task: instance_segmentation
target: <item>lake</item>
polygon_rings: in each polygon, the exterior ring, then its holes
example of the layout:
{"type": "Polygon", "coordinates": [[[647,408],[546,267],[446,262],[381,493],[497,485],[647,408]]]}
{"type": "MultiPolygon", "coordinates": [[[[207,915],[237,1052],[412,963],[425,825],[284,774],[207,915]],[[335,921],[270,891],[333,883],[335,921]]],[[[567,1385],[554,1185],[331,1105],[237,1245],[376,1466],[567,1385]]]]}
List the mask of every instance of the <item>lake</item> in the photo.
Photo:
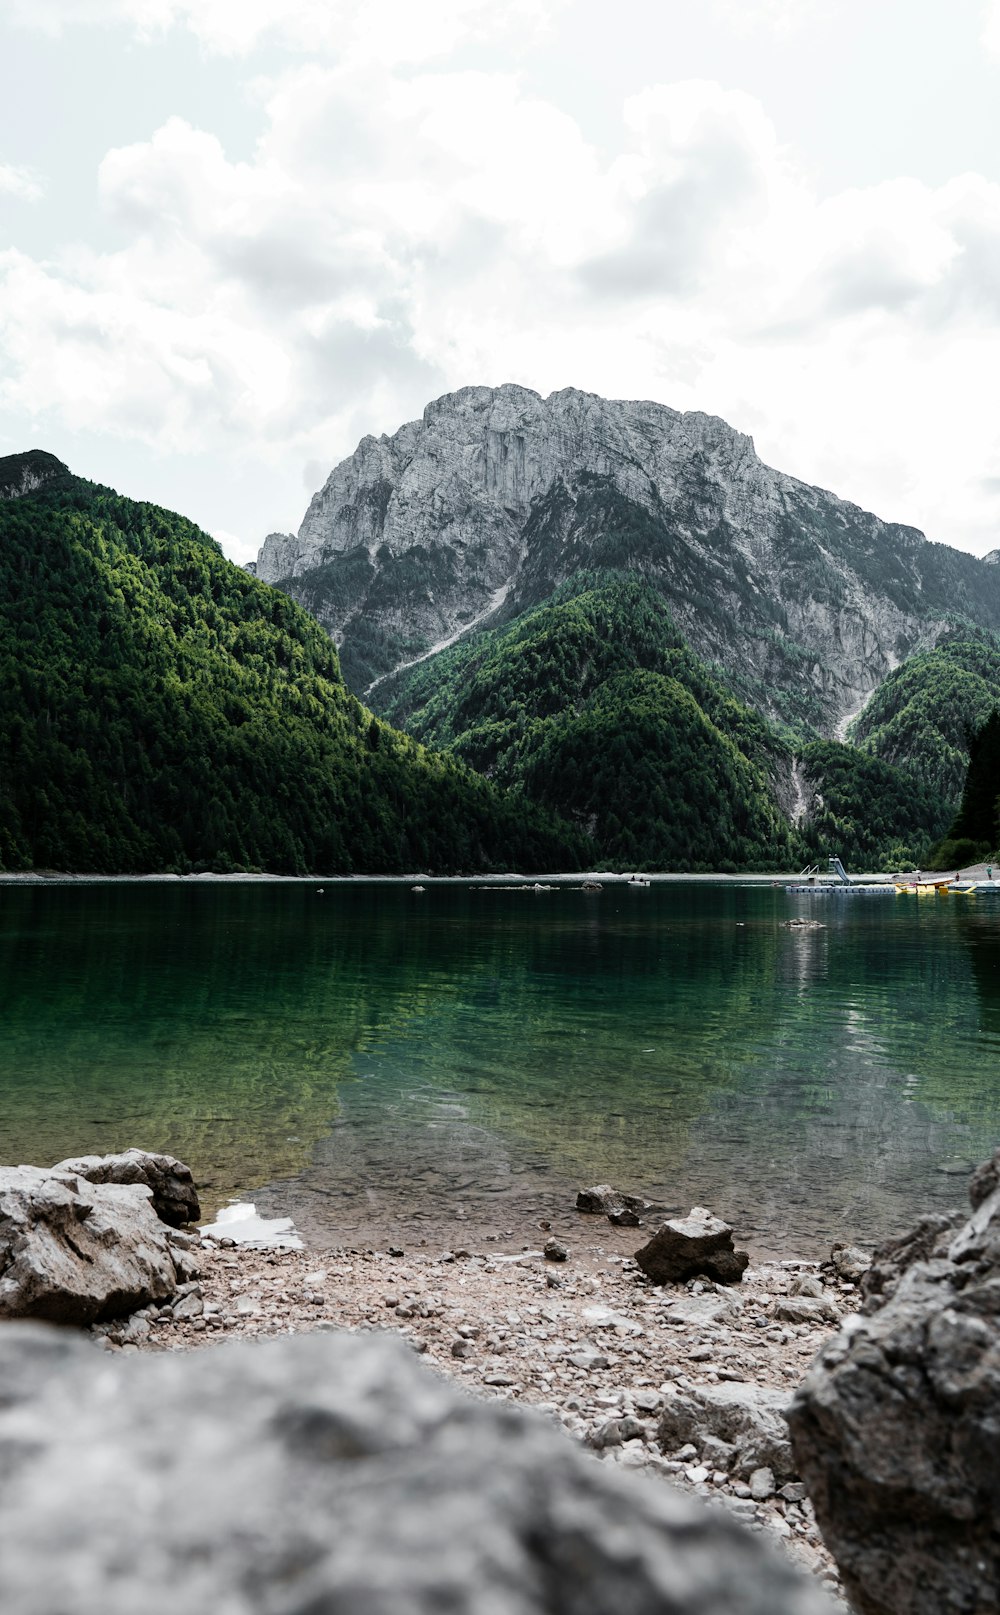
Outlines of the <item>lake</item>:
{"type": "Polygon", "coordinates": [[[637,891],[607,883],[601,892],[480,890],[481,882],[429,885],[422,895],[389,882],[231,884],[195,880],[171,883],[0,883],[0,1161],[47,1164],[71,1154],[139,1146],[172,1152],[191,1164],[210,1210],[234,1195],[253,1196],[268,1213],[290,1212],[310,1242],[345,1245],[416,1236],[451,1244],[491,1229],[530,1244],[542,1218],[571,1231],[576,1187],[605,1180],[679,1209],[701,1202],[727,1218],[756,1253],[820,1254],[836,1237],[872,1241],[905,1227],[922,1211],[965,1202],[965,1173],[1000,1140],[1000,896],[801,898],[769,885],[670,881],[637,891]],[[814,917],[821,928],[789,929],[795,916],[814,917]]]}

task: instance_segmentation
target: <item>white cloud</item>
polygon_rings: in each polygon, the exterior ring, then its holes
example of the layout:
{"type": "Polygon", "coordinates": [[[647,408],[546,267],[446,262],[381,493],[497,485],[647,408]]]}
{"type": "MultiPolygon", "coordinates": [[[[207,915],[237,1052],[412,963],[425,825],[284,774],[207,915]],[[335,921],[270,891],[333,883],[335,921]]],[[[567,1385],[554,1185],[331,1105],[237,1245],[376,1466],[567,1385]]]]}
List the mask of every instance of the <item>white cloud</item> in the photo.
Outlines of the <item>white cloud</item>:
{"type": "Polygon", "coordinates": [[[366,431],[390,431],[443,390],[471,382],[521,381],[545,391],[568,385],[717,412],[751,432],[772,462],[948,540],[991,549],[997,500],[987,481],[1000,473],[991,384],[1000,362],[1000,188],[970,174],[935,188],[902,179],[822,197],[795,164],[755,99],[704,80],[648,87],[625,103],[620,150],[600,155],[569,116],[506,73],[396,70],[354,63],[304,62],[260,87],[264,131],[251,160],[233,162],[216,136],[174,117],[145,141],[109,152],[98,175],[102,205],[126,244],[104,253],[71,249],[44,265],[16,251],[0,255],[0,403],[24,413],[135,439],[164,453],[216,453],[221,464],[309,465],[327,468],[366,431]]]}
{"type": "Polygon", "coordinates": [[[987,0],[984,18],[982,36],[982,42],[988,53],[1000,59],[1000,0],[987,0]]]}
{"type": "Polygon", "coordinates": [[[43,188],[39,181],[31,172],[24,168],[0,163],[0,196],[10,196],[24,201],[35,202],[43,196],[43,188]]]}
{"type": "Polygon", "coordinates": [[[188,28],[209,51],[238,56],[263,46],[277,46],[310,54],[379,61],[416,62],[432,59],[470,40],[493,40],[506,35],[530,37],[545,27],[549,14],[569,0],[505,0],[502,6],[489,0],[313,0],[8,0],[11,20],[55,35],[77,25],[127,25],[148,41],[174,26],[188,28]]]}

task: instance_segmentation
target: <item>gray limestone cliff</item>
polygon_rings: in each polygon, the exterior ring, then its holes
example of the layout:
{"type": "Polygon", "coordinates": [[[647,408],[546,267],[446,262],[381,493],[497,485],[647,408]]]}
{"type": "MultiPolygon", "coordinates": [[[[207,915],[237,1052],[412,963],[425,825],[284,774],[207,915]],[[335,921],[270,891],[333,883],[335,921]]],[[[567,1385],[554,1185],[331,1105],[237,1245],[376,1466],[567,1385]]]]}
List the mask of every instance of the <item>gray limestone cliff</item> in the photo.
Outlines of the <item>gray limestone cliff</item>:
{"type": "Polygon", "coordinates": [[[0,500],[10,500],[26,497],[50,485],[57,486],[70,479],[71,474],[65,464],[47,451],[33,450],[0,458],[0,500]]]}
{"type": "Polygon", "coordinates": [[[1000,571],[763,465],[750,438],[716,418],[647,402],[613,401],[568,388],[544,398],[522,386],[469,387],[435,402],[391,437],[366,437],[314,496],[297,535],[270,534],[260,551],[256,575],[287,590],[317,616],[340,646],[345,675],[357,690],[484,622],[498,622],[542,600],[576,571],[603,568],[640,570],[664,593],[681,630],[696,650],[736,678],[742,693],[762,710],[834,735],[892,669],[918,648],[934,644],[949,616],[1000,629],[1000,571]]]}

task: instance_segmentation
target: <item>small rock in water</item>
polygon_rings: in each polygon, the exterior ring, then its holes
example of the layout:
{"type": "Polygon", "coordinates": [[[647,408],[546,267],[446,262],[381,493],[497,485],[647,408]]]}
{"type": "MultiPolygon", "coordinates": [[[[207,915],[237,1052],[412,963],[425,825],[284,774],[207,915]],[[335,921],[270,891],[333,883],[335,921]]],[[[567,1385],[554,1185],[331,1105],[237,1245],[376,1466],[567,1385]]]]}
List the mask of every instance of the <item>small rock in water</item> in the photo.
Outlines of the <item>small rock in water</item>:
{"type": "Polygon", "coordinates": [[[627,1194],[615,1189],[612,1185],[602,1184],[579,1190],[575,1201],[577,1209],[590,1214],[601,1214],[609,1216],[613,1213],[628,1211],[638,1215],[650,1209],[650,1204],[641,1197],[627,1194]]]}

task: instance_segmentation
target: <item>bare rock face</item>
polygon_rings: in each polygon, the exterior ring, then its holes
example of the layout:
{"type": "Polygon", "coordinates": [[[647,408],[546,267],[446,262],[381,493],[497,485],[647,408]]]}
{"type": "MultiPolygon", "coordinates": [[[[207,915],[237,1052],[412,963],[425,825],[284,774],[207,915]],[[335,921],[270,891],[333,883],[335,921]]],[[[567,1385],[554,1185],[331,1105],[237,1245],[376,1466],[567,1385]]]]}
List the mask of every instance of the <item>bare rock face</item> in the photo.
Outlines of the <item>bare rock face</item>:
{"type": "Polygon", "coordinates": [[[374,1336],[324,1335],[107,1361],[86,1344],[41,1328],[0,1328],[0,1606],[6,1615],[117,1615],[225,1612],[229,1615],[498,1615],[604,1615],[830,1615],[820,1590],[735,1522],[666,1486],[610,1472],[536,1417],[504,1404],[477,1403],[426,1371],[400,1342],[374,1336]]]}
{"type": "Polygon", "coordinates": [[[159,1218],[171,1226],[179,1228],[200,1220],[201,1210],[196,1188],[190,1168],[173,1157],[132,1148],[119,1154],[104,1156],[85,1156],[63,1161],[51,1170],[55,1173],[69,1173],[96,1184],[145,1184],[151,1192],[153,1208],[159,1218]]]}
{"type": "Polygon", "coordinates": [[[680,1283],[697,1276],[706,1276],[720,1283],[739,1283],[749,1261],[748,1253],[733,1248],[733,1231],[730,1226],[701,1207],[694,1207],[687,1218],[670,1220],[662,1224],[649,1241],[635,1253],[635,1259],[644,1273],[656,1284],[680,1283]]]}
{"type": "Polygon", "coordinates": [[[365,437],[314,497],[297,534],[269,534],[257,560],[257,576],[288,591],[318,617],[339,645],[346,679],[357,690],[373,689],[380,679],[496,616],[539,602],[579,569],[625,564],[656,580],[683,634],[702,656],[760,684],[778,712],[784,683],[802,692],[803,674],[831,735],[906,654],[937,639],[945,613],[960,610],[985,626],[1000,627],[1000,579],[991,568],[763,465],[750,438],[717,418],[646,401],[611,400],[567,387],[544,398],[524,386],[467,387],[435,401],[392,436],[365,437]],[[775,629],[798,649],[795,673],[774,650],[775,629]],[[608,546],[614,530],[630,533],[627,556],[608,546]]]}
{"type": "Polygon", "coordinates": [[[22,1167],[0,1169],[0,1319],[34,1318],[62,1324],[83,1325],[127,1315],[152,1302],[164,1301],[175,1293],[179,1282],[195,1277],[197,1266],[192,1239],[161,1222],[153,1208],[150,1191],[145,1184],[94,1184],[68,1170],[22,1167]]]}
{"type": "Polygon", "coordinates": [[[894,1241],[877,1251],[866,1286],[865,1317],[834,1338],[817,1359],[788,1411],[792,1442],[800,1473],[808,1486],[824,1537],[835,1557],[858,1615],[937,1615],[951,1610],[978,1615],[1000,1607],[1000,1150],[972,1180],[973,1215],[957,1230],[944,1218],[925,1219],[909,1239],[894,1241]]]}

